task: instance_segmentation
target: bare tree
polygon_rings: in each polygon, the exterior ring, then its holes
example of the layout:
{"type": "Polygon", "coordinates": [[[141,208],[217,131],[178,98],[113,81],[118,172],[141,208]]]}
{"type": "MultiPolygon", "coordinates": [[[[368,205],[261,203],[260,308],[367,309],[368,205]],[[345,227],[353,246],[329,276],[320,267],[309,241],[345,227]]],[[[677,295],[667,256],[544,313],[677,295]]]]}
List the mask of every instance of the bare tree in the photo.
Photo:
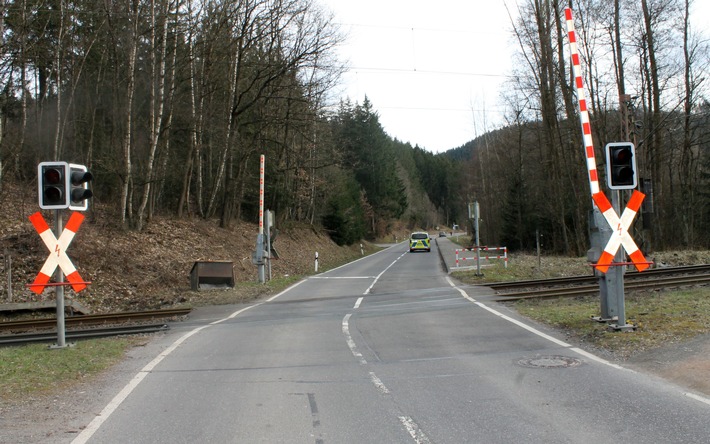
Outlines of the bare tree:
{"type": "MultiPolygon", "coordinates": [[[[0,4],[0,60],[7,60],[5,40],[5,8],[6,6],[4,0],[0,4]]],[[[2,191],[3,185],[3,151],[4,114],[0,108],[0,191],[2,191]]],[[[7,77],[0,70],[0,78],[7,77]]]]}
{"type": "Polygon", "coordinates": [[[165,105],[166,73],[169,17],[176,4],[170,0],[162,0],[161,4],[157,5],[160,9],[158,14],[159,18],[156,18],[156,0],[151,0],[150,7],[151,14],[150,39],[151,44],[149,53],[151,81],[149,88],[149,106],[150,110],[149,121],[149,152],[145,167],[145,175],[142,199],[139,208],[136,222],[138,231],[142,229],[145,212],[151,193],[151,188],[154,181],[154,165],[158,146],[162,138],[163,121],[165,105]],[[159,30],[161,35],[156,35],[159,30]]]}
{"type": "Polygon", "coordinates": [[[141,15],[139,0],[126,0],[126,10],[128,18],[128,48],[125,73],[126,78],[123,139],[122,143],[123,159],[123,187],[121,195],[121,219],[123,223],[133,219],[133,207],[131,201],[133,177],[132,153],[133,149],[132,141],[133,131],[133,107],[136,83],[136,74],[135,69],[138,49],[139,31],[139,19],[141,15]]]}
{"type": "Polygon", "coordinates": [[[698,36],[692,32],[690,24],[690,10],[693,2],[689,0],[684,0],[682,19],[683,51],[683,97],[682,140],[675,177],[679,183],[679,192],[680,196],[676,199],[681,209],[678,213],[681,217],[683,245],[696,245],[698,241],[698,217],[703,218],[696,209],[700,206],[701,196],[696,184],[700,183],[700,168],[701,164],[698,133],[698,125],[694,123],[693,113],[699,99],[699,91],[704,78],[700,75],[708,66],[700,66],[703,46],[698,36]]]}

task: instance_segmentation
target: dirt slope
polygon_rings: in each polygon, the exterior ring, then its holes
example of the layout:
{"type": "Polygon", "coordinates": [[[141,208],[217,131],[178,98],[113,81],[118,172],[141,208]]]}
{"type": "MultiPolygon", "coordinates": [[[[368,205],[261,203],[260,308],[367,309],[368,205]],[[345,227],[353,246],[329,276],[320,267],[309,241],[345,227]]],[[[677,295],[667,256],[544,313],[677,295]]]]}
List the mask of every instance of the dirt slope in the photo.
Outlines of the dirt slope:
{"type": "MultiPolygon", "coordinates": [[[[84,280],[93,282],[88,289],[76,294],[71,290],[66,290],[66,296],[74,299],[94,312],[153,309],[181,304],[198,304],[214,302],[236,302],[269,291],[268,287],[257,285],[257,268],[251,263],[258,230],[258,224],[239,223],[227,229],[220,228],[217,221],[196,218],[177,220],[165,217],[156,217],[141,232],[125,230],[116,218],[98,204],[83,214],[87,216],[66,252],[84,280]],[[197,260],[233,261],[237,291],[190,291],[189,273],[197,260]]],[[[49,253],[27,217],[39,209],[34,195],[13,202],[12,196],[23,196],[18,186],[5,185],[0,203],[6,210],[0,213],[0,245],[2,280],[0,287],[0,303],[9,302],[7,269],[11,269],[12,302],[28,302],[54,299],[54,290],[46,289],[42,295],[35,295],[25,286],[33,281],[49,253]]],[[[315,251],[319,252],[319,268],[323,270],[361,255],[360,246],[340,247],[333,243],[326,233],[307,225],[279,227],[280,233],[273,243],[282,258],[272,261],[272,275],[274,279],[313,272],[315,251]]],[[[54,210],[42,212],[50,227],[54,228],[54,210]]],[[[71,213],[64,211],[62,216],[65,224],[71,213]]],[[[376,247],[365,243],[364,248],[368,250],[376,247]]]]}

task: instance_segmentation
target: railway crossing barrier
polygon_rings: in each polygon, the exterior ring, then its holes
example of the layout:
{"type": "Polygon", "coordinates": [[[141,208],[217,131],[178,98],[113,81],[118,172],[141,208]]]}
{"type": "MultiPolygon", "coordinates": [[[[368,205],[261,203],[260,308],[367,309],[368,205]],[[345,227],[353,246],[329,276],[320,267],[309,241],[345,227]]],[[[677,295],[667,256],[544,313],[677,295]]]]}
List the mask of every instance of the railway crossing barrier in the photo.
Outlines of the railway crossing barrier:
{"type": "MultiPolygon", "coordinates": [[[[636,189],[637,185],[633,145],[629,142],[607,144],[606,152],[611,155],[611,151],[621,146],[628,149],[626,160],[631,162],[622,166],[623,173],[616,179],[624,179],[618,181],[610,180],[608,185],[612,192],[612,201],[601,191],[587,104],[584,92],[580,58],[572,11],[571,7],[565,7],[565,13],[570,53],[579,108],[579,115],[582,129],[591,196],[597,209],[606,220],[611,230],[607,244],[597,263],[592,265],[604,276],[600,279],[602,319],[609,320],[615,315],[618,320],[618,324],[610,324],[611,328],[617,331],[633,329],[633,325],[626,323],[623,279],[624,273],[624,249],[639,272],[648,268],[649,264],[628,232],[645,195],[636,189]],[[632,196],[622,213],[619,189],[634,189],[632,196]]],[[[608,176],[613,175],[610,155],[608,160],[608,176]]]]}
{"type": "Polygon", "coordinates": [[[456,268],[459,268],[460,261],[473,260],[474,262],[477,258],[468,258],[464,256],[460,257],[459,252],[470,251],[474,251],[477,249],[480,251],[501,251],[503,254],[493,255],[480,256],[480,260],[498,260],[502,259],[504,262],[504,268],[508,269],[507,268],[508,262],[507,247],[491,247],[481,246],[483,247],[478,247],[459,249],[455,249],[455,258],[456,268]]]}

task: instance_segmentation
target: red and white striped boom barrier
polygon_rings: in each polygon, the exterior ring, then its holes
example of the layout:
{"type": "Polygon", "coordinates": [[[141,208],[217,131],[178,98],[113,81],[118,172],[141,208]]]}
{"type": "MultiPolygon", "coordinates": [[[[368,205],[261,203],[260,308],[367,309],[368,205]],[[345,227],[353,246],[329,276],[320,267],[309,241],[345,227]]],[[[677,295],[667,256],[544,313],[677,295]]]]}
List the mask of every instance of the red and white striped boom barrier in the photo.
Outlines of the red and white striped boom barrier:
{"type": "Polygon", "coordinates": [[[601,273],[607,273],[609,266],[626,265],[613,263],[614,256],[620,245],[625,249],[638,271],[642,271],[648,268],[650,263],[646,259],[633,240],[628,232],[631,225],[645,196],[641,191],[635,190],[627,206],[624,210],[620,219],[605,194],[600,191],[595,155],[587,104],[585,98],[577,40],[571,8],[567,7],[565,11],[569,40],[569,45],[572,59],[574,78],[579,105],[579,110],[586,156],[588,173],[592,198],[598,208],[613,230],[610,238],[598,262],[594,265],[601,273]]]}
{"type": "Polygon", "coordinates": [[[474,251],[477,249],[480,251],[502,251],[503,254],[496,255],[492,255],[480,256],[480,259],[489,261],[491,260],[502,259],[504,262],[504,267],[507,268],[508,262],[507,247],[472,247],[474,248],[455,249],[455,256],[456,268],[460,267],[459,266],[459,261],[474,260],[477,258],[471,258],[463,257],[459,258],[459,252],[468,251],[474,251]]]}

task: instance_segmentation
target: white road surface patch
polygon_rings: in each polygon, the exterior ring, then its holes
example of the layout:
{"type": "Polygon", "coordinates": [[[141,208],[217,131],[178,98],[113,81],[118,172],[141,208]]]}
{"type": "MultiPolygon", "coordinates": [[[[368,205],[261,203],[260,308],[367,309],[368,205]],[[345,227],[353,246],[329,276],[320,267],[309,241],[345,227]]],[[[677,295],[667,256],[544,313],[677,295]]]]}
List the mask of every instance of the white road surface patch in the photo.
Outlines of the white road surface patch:
{"type": "Polygon", "coordinates": [[[389,394],[390,392],[389,390],[384,384],[376,375],[374,372],[369,372],[370,377],[373,383],[378,390],[383,394],[389,394]]]}
{"type": "Polygon", "coordinates": [[[346,339],[346,342],[353,355],[359,360],[360,364],[365,365],[367,364],[367,361],[363,358],[362,354],[358,351],[357,347],[350,333],[349,328],[349,320],[352,314],[347,314],[344,318],[342,322],[342,331],[346,339]]]}
{"type": "Polygon", "coordinates": [[[417,444],[430,444],[431,442],[427,436],[422,432],[418,425],[414,422],[412,418],[408,416],[401,416],[398,418],[407,431],[417,444]]]}

